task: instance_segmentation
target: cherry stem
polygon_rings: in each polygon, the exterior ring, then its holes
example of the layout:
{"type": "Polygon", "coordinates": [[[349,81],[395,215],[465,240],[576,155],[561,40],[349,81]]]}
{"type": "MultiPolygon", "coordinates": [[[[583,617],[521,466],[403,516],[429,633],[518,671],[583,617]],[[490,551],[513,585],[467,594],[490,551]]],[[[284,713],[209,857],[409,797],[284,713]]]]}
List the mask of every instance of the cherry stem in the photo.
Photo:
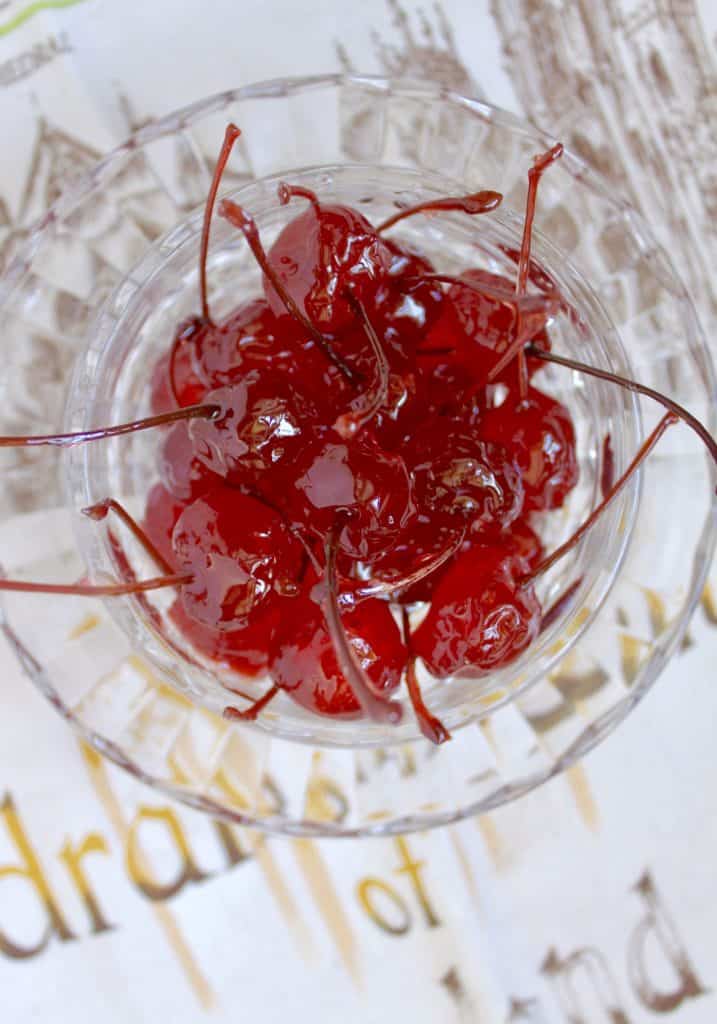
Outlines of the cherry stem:
{"type": "Polygon", "coordinates": [[[86,431],[52,435],[20,436],[0,436],[0,447],[43,446],[71,447],[80,444],[106,438],[123,435],[160,426],[180,420],[194,418],[212,419],[219,414],[220,408],[213,404],[199,404],[123,424],[86,431]]]}
{"type": "Polygon", "coordinates": [[[199,270],[201,307],[203,320],[208,324],[212,324],[208,306],[207,291],[207,260],[209,240],[210,226],[219,185],[235,142],[241,134],[241,130],[233,123],[229,123],[226,128],[224,139],[214,171],[210,188],[205,205],[201,240],[199,270]]]}
{"type": "Polygon", "coordinates": [[[603,499],[614,483],[614,475],[615,469],[614,456],[609,432],[604,438],[602,448],[602,467],[600,479],[600,488],[603,499]]]}
{"type": "Polygon", "coordinates": [[[229,720],[254,721],[258,715],[280,692],[280,688],[277,684],[273,684],[267,692],[261,697],[256,700],[246,709],[240,710],[231,706],[226,707],[223,711],[223,717],[229,720]]]}
{"type": "Polygon", "coordinates": [[[108,498],[81,510],[82,514],[97,522],[105,520],[110,512],[114,513],[124,524],[161,570],[169,575],[173,572],[173,568],[156,547],[147,534],[123,505],[114,499],[108,498]]]}
{"type": "Polygon", "coordinates": [[[339,536],[344,526],[343,520],[339,520],[326,542],[325,552],[326,558],[326,597],[323,603],[327,629],[333,645],[340,669],[363,711],[374,721],[396,724],[401,720],[402,710],[400,705],[390,700],[375,690],[372,682],[359,663],[344,627],[341,615],[336,566],[339,536]]]}
{"type": "Polygon", "coordinates": [[[451,739],[451,734],[441,721],[431,713],[425,704],[416,672],[416,659],[413,651],[409,617],[407,610],[402,608],[402,620],[404,640],[408,653],[408,658],[406,668],[406,680],[409,698],[422,734],[431,742],[438,745],[451,739]]]}
{"type": "Polygon", "coordinates": [[[526,585],[545,572],[577,545],[582,538],[592,527],[613,500],[623,489],[638,468],[651,452],[668,427],[678,422],[679,418],[674,412],[667,412],[643,443],[627,469],[613,485],[600,503],[569,539],[543,560],[519,581],[520,585],[526,585]]]}
{"type": "Polygon", "coordinates": [[[653,399],[680,419],[696,433],[706,446],[713,461],[717,464],[717,442],[702,423],[684,407],[658,391],[621,376],[539,348],[532,344],[528,344],[525,350],[527,354],[542,360],[566,367],[578,372],[614,383],[633,393],[640,394],[653,399]]]}
{"type": "Polygon", "coordinates": [[[320,203],[315,192],[302,186],[289,185],[288,183],[280,182],[277,189],[279,200],[281,205],[287,205],[293,197],[306,198],[312,206],[317,216],[321,211],[320,203]]]}
{"type": "Polygon", "coordinates": [[[375,358],[375,373],[374,380],[369,388],[358,396],[351,404],[351,409],[337,418],[333,426],[337,433],[344,439],[349,439],[374,418],[387,400],[389,388],[389,364],[382,346],[374,328],[369,319],[365,307],[361,301],[349,293],[345,296],[360,318],[375,358]]]}
{"type": "MultiPolygon", "coordinates": [[[[534,158],[534,163],[528,174],[528,190],[517,274],[516,295],[520,296],[526,294],[531,251],[533,226],[536,204],[538,185],[545,170],[563,155],[564,148],[561,143],[557,143],[548,151],[534,158]]],[[[525,399],[528,388],[528,374],[525,354],[521,348],[518,352],[520,397],[525,399]]],[[[518,333],[520,333],[520,314],[518,314],[518,333]]]]}
{"type": "Polygon", "coordinates": [[[271,266],[261,242],[257,226],[250,214],[237,204],[224,198],[219,205],[219,214],[240,230],[244,235],[258,264],[290,314],[305,327],[323,353],[340,371],[351,384],[355,383],[357,378],[356,374],[332,347],[324,336],[311,322],[301,310],[288,292],[271,266]]]}
{"type": "Polygon", "coordinates": [[[568,586],[564,592],[550,607],[547,611],[543,613],[540,624],[540,633],[544,632],[562,613],[572,600],[583,580],[582,575],[568,586]]]}
{"type": "Polygon", "coordinates": [[[128,595],[150,591],[172,586],[179,586],[190,582],[193,578],[191,574],[174,574],[141,581],[107,584],[54,584],[42,582],[29,582],[10,580],[0,578],[0,591],[70,595],[86,597],[111,597],[128,595]]]}
{"type": "Polygon", "coordinates": [[[447,197],[424,201],[409,207],[402,209],[382,222],[376,229],[376,233],[380,233],[392,227],[397,223],[416,214],[445,211],[459,211],[472,215],[476,215],[490,212],[499,206],[503,198],[502,194],[494,191],[485,190],[459,197],[447,197]]]}

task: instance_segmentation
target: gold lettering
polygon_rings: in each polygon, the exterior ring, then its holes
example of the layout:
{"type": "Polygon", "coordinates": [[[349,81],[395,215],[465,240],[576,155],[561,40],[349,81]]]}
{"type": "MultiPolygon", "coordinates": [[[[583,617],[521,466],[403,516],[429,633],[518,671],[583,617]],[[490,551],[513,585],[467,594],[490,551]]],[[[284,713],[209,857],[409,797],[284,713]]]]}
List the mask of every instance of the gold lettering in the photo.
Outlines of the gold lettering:
{"type": "Polygon", "coordinates": [[[141,805],[129,827],[126,843],[126,865],[129,876],[146,897],[153,901],[166,900],[177,894],[188,882],[198,882],[210,876],[206,873],[201,871],[195,862],[183,829],[174,811],[168,807],[152,807],[141,805]],[[138,833],[140,825],[148,820],[162,823],[178,852],[182,866],[175,879],[171,882],[161,883],[151,876],[147,862],[146,855],[141,852],[138,841],[138,833]]]}
{"type": "Polygon", "coordinates": [[[55,897],[45,876],[39,860],[26,834],[10,794],[6,794],[0,806],[0,810],[7,829],[22,859],[22,866],[0,866],[0,879],[8,877],[17,877],[26,879],[34,888],[41,901],[48,918],[48,924],[44,933],[34,946],[20,946],[12,941],[0,930],[0,951],[9,957],[21,959],[35,956],[44,950],[54,932],[61,941],[71,941],[77,939],[64,920],[55,897]]]}
{"type": "Polygon", "coordinates": [[[429,927],[433,928],[440,925],[440,920],[434,912],[428,897],[421,874],[421,870],[424,866],[424,861],[413,860],[407,841],[404,837],[395,837],[394,842],[401,858],[401,866],[396,869],[396,873],[408,875],[420,904],[429,927]]]}
{"type": "Polygon", "coordinates": [[[410,912],[404,900],[396,890],[380,879],[373,877],[366,877],[359,882],[357,888],[357,895],[362,907],[372,920],[384,931],[394,935],[401,935],[406,933],[411,926],[411,917],[410,912]],[[392,920],[378,910],[375,904],[374,892],[383,893],[400,914],[400,920],[392,920]]]}
{"type": "Polygon", "coordinates": [[[631,984],[637,996],[645,1007],[656,1013],[672,1012],[687,1000],[699,997],[706,992],[689,960],[674,924],[661,903],[658,892],[650,875],[646,872],[634,887],[646,904],[647,914],[633,931],[628,944],[628,971],[631,984]],[[653,939],[652,948],[659,948],[665,961],[672,967],[675,984],[671,990],[660,989],[651,979],[647,961],[648,939],[651,935],[653,939]]]}
{"type": "Polygon", "coordinates": [[[102,913],[92,887],[85,873],[82,860],[88,853],[109,853],[109,847],[104,837],[97,833],[90,833],[82,841],[78,847],[74,847],[71,841],[67,838],[59,853],[59,857],[64,863],[77,889],[81,899],[92,921],[92,932],[96,934],[107,931],[112,930],[114,926],[108,923],[102,913]]]}
{"type": "Polygon", "coordinates": [[[611,1024],[630,1024],[628,1017],[620,1005],[616,985],[603,956],[597,949],[585,948],[576,951],[562,960],[552,948],[541,966],[540,971],[553,981],[559,1002],[568,1020],[573,1024],[588,1024],[593,1018],[582,1011],[581,1004],[575,984],[576,978],[583,976],[587,978],[593,992],[611,1024]]]}

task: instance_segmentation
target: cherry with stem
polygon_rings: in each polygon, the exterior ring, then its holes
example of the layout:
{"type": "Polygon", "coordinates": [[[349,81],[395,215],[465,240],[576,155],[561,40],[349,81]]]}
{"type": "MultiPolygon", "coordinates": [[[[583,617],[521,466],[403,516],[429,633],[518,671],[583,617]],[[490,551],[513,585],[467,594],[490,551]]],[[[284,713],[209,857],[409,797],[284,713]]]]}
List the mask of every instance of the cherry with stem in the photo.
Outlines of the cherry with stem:
{"type": "Polygon", "coordinates": [[[324,336],[301,310],[288,292],[271,266],[260,239],[258,228],[252,216],[242,207],[230,200],[224,198],[219,205],[219,214],[240,230],[244,235],[256,261],[278,295],[289,313],[296,320],[308,331],[322,352],[340,371],[350,384],[356,383],[357,375],[334,349],[324,336]]]}
{"type": "Polygon", "coordinates": [[[424,701],[416,673],[416,657],[412,647],[412,641],[409,617],[407,609],[402,608],[402,621],[404,642],[408,652],[408,658],[406,668],[406,680],[409,698],[422,734],[432,743],[439,745],[451,739],[451,734],[441,721],[429,711],[424,701]]]}

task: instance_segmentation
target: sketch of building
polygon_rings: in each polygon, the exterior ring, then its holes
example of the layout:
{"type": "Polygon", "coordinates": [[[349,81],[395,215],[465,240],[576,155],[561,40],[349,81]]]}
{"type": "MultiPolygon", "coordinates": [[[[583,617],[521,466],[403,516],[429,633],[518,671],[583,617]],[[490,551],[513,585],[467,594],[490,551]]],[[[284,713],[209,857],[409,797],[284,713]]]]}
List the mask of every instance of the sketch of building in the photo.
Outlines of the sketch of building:
{"type": "Polygon", "coordinates": [[[501,38],[508,69],[526,114],[536,123],[565,141],[610,180],[616,191],[638,207],[662,242],[667,242],[678,272],[684,277],[700,307],[707,327],[717,316],[717,285],[711,270],[717,258],[717,68],[702,31],[696,0],[607,0],[599,5],[587,0],[492,0],[492,13],[501,38]]]}

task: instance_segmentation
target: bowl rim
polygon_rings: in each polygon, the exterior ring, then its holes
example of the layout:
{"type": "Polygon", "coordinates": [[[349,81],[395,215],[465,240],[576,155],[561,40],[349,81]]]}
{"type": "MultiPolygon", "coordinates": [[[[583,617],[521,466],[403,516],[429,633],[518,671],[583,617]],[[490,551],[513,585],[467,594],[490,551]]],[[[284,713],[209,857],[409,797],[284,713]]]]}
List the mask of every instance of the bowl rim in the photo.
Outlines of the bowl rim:
{"type": "MultiPolygon", "coordinates": [[[[655,642],[648,671],[621,701],[589,724],[554,764],[495,790],[489,795],[447,811],[401,815],[372,823],[346,827],[339,823],[267,818],[233,810],[207,796],[197,794],[146,771],[131,761],[116,744],[94,732],[63,700],[36,659],[13,632],[0,605],[0,628],[14,649],[24,669],[46,697],[92,747],[137,778],[173,799],[244,827],[252,827],[271,834],[310,837],[385,836],[449,824],[509,802],[558,774],[599,742],[640,702],[680,643],[704,587],[717,542],[717,498],[714,494],[717,471],[712,464],[709,471],[714,493],[693,558],[692,583],[681,614],[655,642]]],[[[268,98],[285,98],[308,89],[353,86],[385,96],[397,91],[426,101],[451,103],[488,123],[499,124],[547,149],[556,142],[556,137],[515,114],[486,101],[468,96],[430,80],[351,73],[331,73],[307,76],[278,77],[215,93],[149,122],[110,151],[66,189],[35,224],[0,277],[0,310],[9,300],[31,265],[45,234],[53,224],[69,216],[87,192],[100,186],[104,178],[139,148],[189,127],[197,120],[241,101],[268,98]]],[[[717,380],[706,339],[688,289],[677,272],[669,254],[656,239],[650,226],[625,198],[619,195],[579,156],[566,147],[561,164],[581,185],[597,193],[626,219],[645,250],[657,253],[672,279],[675,298],[680,300],[686,321],[685,333],[693,338],[690,349],[705,386],[709,403],[708,426],[713,433],[717,419],[717,380]]]]}

